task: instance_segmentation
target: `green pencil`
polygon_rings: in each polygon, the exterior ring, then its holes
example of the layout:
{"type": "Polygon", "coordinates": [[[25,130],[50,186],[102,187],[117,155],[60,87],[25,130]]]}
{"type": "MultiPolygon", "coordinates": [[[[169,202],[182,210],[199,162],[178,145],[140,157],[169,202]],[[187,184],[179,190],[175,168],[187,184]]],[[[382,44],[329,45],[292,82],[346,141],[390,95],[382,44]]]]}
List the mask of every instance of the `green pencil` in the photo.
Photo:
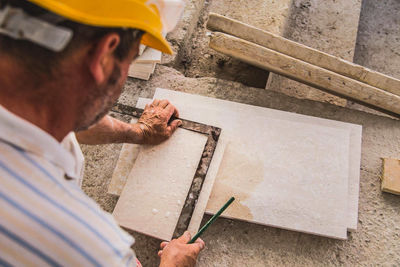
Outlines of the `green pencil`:
{"type": "Polygon", "coordinates": [[[220,216],[223,212],[235,199],[234,197],[231,197],[218,212],[214,215],[212,217],[198,232],[197,234],[193,236],[193,238],[187,243],[190,244],[191,244],[195,242],[210,225],[220,216]]]}

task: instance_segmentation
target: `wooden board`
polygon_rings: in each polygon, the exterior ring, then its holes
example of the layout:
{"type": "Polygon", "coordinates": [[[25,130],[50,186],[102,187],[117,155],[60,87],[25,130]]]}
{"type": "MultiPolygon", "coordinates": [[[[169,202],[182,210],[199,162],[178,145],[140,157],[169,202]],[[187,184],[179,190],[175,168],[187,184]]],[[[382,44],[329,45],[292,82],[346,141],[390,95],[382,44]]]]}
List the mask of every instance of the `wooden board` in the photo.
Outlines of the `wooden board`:
{"type": "Polygon", "coordinates": [[[383,172],[382,176],[381,189],[382,191],[394,194],[400,195],[400,160],[398,159],[387,158],[383,158],[383,172]]]}
{"type": "MultiPolygon", "coordinates": [[[[264,150],[260,151],[257,147],[264,147],[260,144],[255,145],[250,143],[258,141],[245,141],[248,139],[257,139],[256,133],[261,125],[270,125],[269,121],[275,119],[305,123],[308,127],[299,127],[300,131],[312,127],[317,126],[331,128],[335,129],[342,134],[348,135],[352,136],[350,140],[358,139],[358,141],[348,147],[352,153],[348,152],[344,159],[356,158],[348,163],[354,163],[350,166],[352,171],[348,171],[345,175],[345,179],[342,185],[345,189],[345,198],[342,208],[346,214],[342,219],[345,222],[336,222],[344,224],[340,234],[323,234],[324,231],[300,229],[301,222],[290,226],[281,224],[277,225],[267,221],[261,222],[257,219],[251,219],[249,214],[237,216],[233,214],[232,218],[241,219],[284,228],[317,234],[332,236],[338,238],[345,238],[345,234],[346,228],[354,227],[353,221],[355,220],[355,228],[357,223],[358,197],[359,162],[361,133],[361,127],[356,125],[295,114],[274,110],[251,106],[204,97],[191,95],[157,88],[155,98],[165,98],[170,100],[177,106],[180,111],[181,117],[212,124],[218,125],[222,128],[225,135],[230,140],[238,134],[244,134],[239,141],[230,142],[227,148],[228,158],[224,161],[236,163],[228,164],[231,168],[237,170],[236,165],[242,166],[243,171],[259,169],[259,160],[265,158],[264,150]],[[239,165],[237,159],[239,154],[244,154],[243,159],[253,159],[239,165]],[[347,201],[354,203],[348,211],[346,205],[347,201]],[[257,118],[255,122],[248,118],[257,117],[255,114],[259,115],[263,118],[257,118]],[[238,148],[239,144],[244,144],[242,149],[238,148]],[[353,135],[350,128],[356,129],[353,135]],[[347,184],[352,191],[347,191],[347,184]],[[352,174],[351,180],[346,179],[352,174]],[[351,213],[351,222],[349,219],[351,213]]],[[[237,184],[232,180],[225,180],[222,184],[217,177],[213,191],[213,195],[218,196],[227,195],[237,192],[240,194],[242,188],[246,188],[246,184],[239,186],[234,186],[235,191],[229,190],[229,186],[237,184]],[[217,183],[223,186],[225,189],[218,188],[217,183]]],[[[269,146],[280,142],[279,135],[274,142],[266,141],[264,146],[269,146]]],[[[211,197],[209,204],[208,211],[213,212],[209,205],[218,206],[211,197]]],[[[241,179],[256,180],[256,184],[259,179],[255,179],[256,175],[251,179],[248,174],[246,177],[241,177],[241,179]]],[[[289,161],[287,163],[288,170],[292,167],[289,161]]],[[[238,202],[242,207],[245,203],[239,200],[238,202]]],[[[343,191],[339,191],[342,193],[335,194],[334,198],[343,193],[343,191]]],[[[235,172],[232,173],[235,174],[233,179],[237,179],[235,172]]],[[[287,176],[278,179],[287,179],[287,176]]],[[[340,181],[338,177],[334,182],[340,181]]],[[[282,190],[279,186],[276,190],[282,190]]],[[[245,181],[241,180],[240,185],[245,181]]],[[[259,138],[267,138],[262,136],[259,138]]],[[[337,141],[340,143],[344,141],[337,141]]]]}
{"type": "Polygon", "coordinates": [[[285,76],[287,77],[328,92],[371,107],[394,116],[400,117],[400,97],[396,95],[336,73],[294,58],[261,46],[226,34],[216,32],[211,35],[210,47],[220,52],[254,65],[285,76]]]}
{"type": "Polygon", "coordinates": [[[205,135],[182,129],[178,129],[170,139],[157,146],[142,146],[141,150],[138,156],[115,208],[113,214],[119,224],[124,227],[158,238],[165,240],[170,240],[173,234],[183,206],[190,187],[205,145],[207,138],[205,135]]]}
{"type": "Polygon", "coordinates": [[[300,60],[331,71],[342,75],[362,82],[394,94],[400,95],[400,80],[345,60],[335,56],[320,51],[296,42],[287,39],[267,31],[262,30],[233,19],[228,18],[214,13],[210,13],[207,25],[209,29],[229,34],[262,46],[300,60]]]}

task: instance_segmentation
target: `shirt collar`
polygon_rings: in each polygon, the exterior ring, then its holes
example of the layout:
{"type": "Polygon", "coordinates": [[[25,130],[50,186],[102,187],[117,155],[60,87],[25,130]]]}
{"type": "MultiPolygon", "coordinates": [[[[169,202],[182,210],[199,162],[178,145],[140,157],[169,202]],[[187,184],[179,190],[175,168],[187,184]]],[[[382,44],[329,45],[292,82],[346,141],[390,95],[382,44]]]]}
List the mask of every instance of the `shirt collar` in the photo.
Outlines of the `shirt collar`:
{"type": "Polygon", "coordinates": [[[73,154],[67,150],[52,136],[35,125],[15,115],[0,105],[0,126],[1,124],[0,139],[1,139],[28,152],[32,153],[39,157],[43,158],[47,160],[64,171],[66,175],[72,178],[77,178],[75,171],[76,164],[73,154]]]}

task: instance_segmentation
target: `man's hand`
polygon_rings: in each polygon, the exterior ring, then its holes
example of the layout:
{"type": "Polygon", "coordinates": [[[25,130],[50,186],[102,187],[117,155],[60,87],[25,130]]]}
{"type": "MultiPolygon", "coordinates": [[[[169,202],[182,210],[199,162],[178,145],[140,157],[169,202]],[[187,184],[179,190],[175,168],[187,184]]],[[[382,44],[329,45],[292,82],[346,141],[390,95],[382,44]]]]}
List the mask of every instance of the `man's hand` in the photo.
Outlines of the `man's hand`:
{"type": "Polygon", "coordinates": [[[84,131],[77,132],[76,136],[80,144],[86,144],[95,145],[99,144],[122,143],[149,144],[158,144],[170,137],[176,129],[181,125],[182,121],[175,119],[169,125],[168,123],[172,116],[178,118],[179,116],[177,109],[166,100],[154,100],[152,104],[146,106],[144,111],[138,123],[132,124],[126,123],[108,116],[103,117],[99,122],[84,131]]]}
{"type": "Polygon", "coordinates": [[[187,230],[182,236],[169,242],[162,242],[160,246],[161,250],[158,252],[158,256],[162,258],[161,259],[160,267],[194,267],[196,263],[200,251],[204,249],[205,245],[204,241],[198,238],[195,243],[191,244],[186,244],[190,241],[191,237],[190,233],[187,230]]]}
{"type": "Polygon", "coordinates": [[[179,115],[178,110],[167,100],[159,100],[155,99],[150,105],[146,105],[144,111],[142,115],[139,119],[137,123],[141,131],[143,144],[158,144],[168,139],[173,133],[182,123],[182,121],[175,119],[169,125],[168,123],[172,116],[178,119],[179,115]]]}

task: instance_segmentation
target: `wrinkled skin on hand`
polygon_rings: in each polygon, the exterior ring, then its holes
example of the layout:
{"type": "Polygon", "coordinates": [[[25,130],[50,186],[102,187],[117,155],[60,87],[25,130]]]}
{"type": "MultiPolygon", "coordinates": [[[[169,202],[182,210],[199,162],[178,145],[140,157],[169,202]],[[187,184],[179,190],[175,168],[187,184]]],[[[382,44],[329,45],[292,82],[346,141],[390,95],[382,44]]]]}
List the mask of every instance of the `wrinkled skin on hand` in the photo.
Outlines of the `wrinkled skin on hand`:
{"type": "Polygon", "coordinates": [[[172,116],[178,119],[179,115],[178,110],[167,100],[159,100],[155,99],[150,105],[146,105],[144,111],[142,115],[137,122],[140,128],[142,135],[142,144],[148,144],[155,145],[167,140],[182,123],[182,121],[175,119],[169,125],[168,123],[172,116]]]}
{"type": "Polygon", "coordinates": [[[204,241],[199,238],[192,244],[186,244],[190,241],[191,237],[190,233],[187,230],[182,236],[169,242],[162,242],[160,245],[160,250],[157,255],[161,258],[160,267],[194,267],[196,264],[197,258],[199,254],[205,247],[204,241]]]}

